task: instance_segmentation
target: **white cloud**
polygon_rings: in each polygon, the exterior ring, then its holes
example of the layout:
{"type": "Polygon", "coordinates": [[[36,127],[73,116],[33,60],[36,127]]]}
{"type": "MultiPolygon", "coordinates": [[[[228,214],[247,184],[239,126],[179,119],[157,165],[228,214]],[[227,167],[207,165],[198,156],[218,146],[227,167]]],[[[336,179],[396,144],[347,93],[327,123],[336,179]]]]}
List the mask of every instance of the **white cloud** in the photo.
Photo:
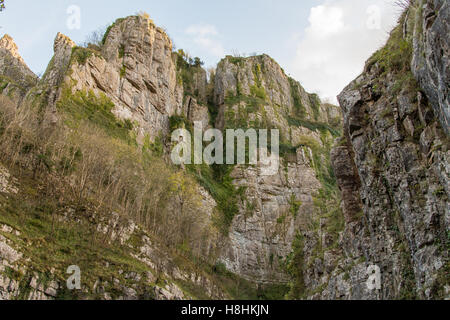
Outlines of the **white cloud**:
{"type": "Polygon", "coordinates": [[[225,53],[222,43],[217,39],[219,34],[215,26],[211,25],[203,24],[205,25],[192,25],[188,27],[185,31],[186,34],[191,37],[191,40],[203,50],[207,53],[216,57],[222,57],[225,53]]]}
{"type": "Polygon", "coordinates": [[[297,52],[291,69],[294,77],[302,83],[308,91],[317,92],[323,97],[336,102],[336,95],[350,82],[362,72],[365,61],[386,41],[389,32],[395,25],[399,13],[397,8],[393,5],[393,1],[381,0],[325,0],[322,4],[312,8],[309,17],[309,25],[297,46],[297,52]]]}
{"type": "Polygon", "coordinates": [[[190,35],[199,36],[204,36],[217,35],[218,33],[216,27],[212,25],[192,25],[186,29],[186,33],[190,35]]]}
{"type": "Polygon", "coordinates": [[[322,37],[326,37],[344,31],[343,12],[342,8],[336,7],[331,7],[323,5],[312,7],[309,19],[310,25],[310,30],[313,30],[318,36],[322,37]]]}

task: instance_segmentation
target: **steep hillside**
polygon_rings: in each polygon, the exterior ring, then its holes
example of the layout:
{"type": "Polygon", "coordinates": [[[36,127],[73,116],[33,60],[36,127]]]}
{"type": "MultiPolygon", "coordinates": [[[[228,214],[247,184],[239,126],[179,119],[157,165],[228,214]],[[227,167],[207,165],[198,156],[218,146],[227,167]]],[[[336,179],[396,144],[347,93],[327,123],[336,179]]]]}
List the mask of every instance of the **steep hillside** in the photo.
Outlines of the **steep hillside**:
{"type": "Polygon", "coordinates": [[[329,202],[336,206],[338,201],[329,155],[333,139],[339,135],[341,116],[337,107],[321,103],[317,95],[309,94],[295,81],[287,77],[277,63],[266,55],[247,58],[226,57],[208,81],[199,59],[191,59],[181,50],[173,53],[171,39],[145,16],[133,16],[118,20],[108,28],[101,42],[81,48],[63,34],[56,35],[53,56],[43,77],[38,81],[17,53],[17,47],[9,36],[2,39],[2,59],[11,59],[12,63],[2,64],[1,74],[8,78],[5,95],[11,85],[21,86],[20,96],[2,96],[2,193],[2,260],[4,265],[1,286],[2,297],[39,299],[72,297],[101,298],[283,298],[290,285],[289,269],[291,248],[298,231],[320,215],[322,206],[329,202]],[[216,124],[220,128],[277,128],[281,130],[283,160],[278,173],[270,177],[261,175],[261,166],[189,165],[178,168],[170,163],[171,132],[178,128],[192,129],[194,120],[202,122],[205,129],[216,124]],[[66,291],[64,283],[66,268],[75,264],[90,275],[84,279],[82,291],[66,291]],[[11,73],[10,64],[19,66],[11,73]]]}

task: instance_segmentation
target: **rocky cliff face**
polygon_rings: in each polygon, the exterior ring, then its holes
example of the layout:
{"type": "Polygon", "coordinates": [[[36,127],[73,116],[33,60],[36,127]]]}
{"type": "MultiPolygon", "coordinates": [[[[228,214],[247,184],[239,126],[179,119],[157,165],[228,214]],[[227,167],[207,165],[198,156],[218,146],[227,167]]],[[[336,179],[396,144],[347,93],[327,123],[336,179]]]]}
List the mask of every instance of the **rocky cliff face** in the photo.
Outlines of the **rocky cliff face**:
{"type": "MultiPolygon", "coordinates": [[[[139,16],[123,19],[119,19],[109,28],[103,40],[102,48],[92,45],[88,48],[77,47],[71,40],[59,34],[55,40],[55,55],[49,67],[48,76],[43,78],[50,88],[55,87],[55,82],[61,84],[61,90],[67,89],[72,94],[82,91],[91,91],[97,94],[102,93],[112,100],[115,106],[113,112],[119,119],[127,119],[138,124],[139,138],[142,142],[145,135],[149,135],[152,140],[162,133],[166,135],[169,130],[169,117],[182,109],[183,88],[177,84],[175,64],[172,58],[172,43],[163,30],[155,26],[150,20],[139,16]]],[[[69,93],[60,91],[56,95],[57,99],[69,93]]]]}
{"type": "MultiPolygon", "coordinates": [[[[214,98],[215,103],[220,109],[220,115],[225,116],[217,119],[219,127],[223,127],[225,123],[229,123],[234,120],[225,118],[234,115],[235,119],[239,119],[239,107],[249,106],[250,121],[257,121],[263,123],[270,119],[271,123],[282,131],[282,136],[296,145],[297,141],[293,140],[289,131],[293,127],[297,128],[302,126],[294,126],[289,123],[289,117],[298,117],[304,120],[338,125],[341,118],[338,108],[327,104],[322,104],[316,95],[307,93],[300,84],[285,74],[283,69],[271,58],[265,54],[257,57],[243,58],[229,56],[221,61],[218,66],[215,79],[214,98]],[[254,110],[262,104],[264,109],[254,110]]],[[[293,137],[300,135],[294,133],[293,137]]]]}
{"type": "Polygon", "coordinates": [[[27,66],[18,52],[18,47],[9,35],[4,35],[0,40],[0,93],[10,97],[15,101],[19,102],[30,88],[37,84],[38,78],[27,66]]]}
{"type": "Polygon", "coordinates": [[[414,21],[406,21],[404,27],[405,31],[414,27],[413,44],[413,50],[412,71],[430,102],[437,117],[440,121],[443,128],[447,135],[450,134],[450,115],[449,88],[450,78],[449,69],[450,41],[448,35],[450,31],[449,28],[450,4],[444,0],[438,1],[419,1],[416,5],[418,10],[414,21]]]}
{"type": "MultiPolygon", "coordinates": [[[[11,78],[22,86],[26,104],[30,107],[38,105],[43,112],[45,128],[56,128],[59,123],[97,116],[95,112],[112,112],[117,119],[116,125],[131,131],[131,136],[140,147],[152,149],[164,158],[169,148],[170,131],[181,125],[187,128],[195,121],[202,122],[204,130],[215,124],[219,129],[276,128],[281,131],[282,157],[280,167],[275,175],[265,176],[261,166],[236,166],[227,174],[233,185],[221,185],[224,181],[209,181],[219,188],[226,188],[232,198],[224,200],[231,206],[236,207],[229,223],[220,223],[225,234],[219,234],[214,225],[217,214],[223,215],[224,203],[199,174],[200,191],[203,213],[209,221],[202,221],[200,229],[210,231],[203,244],[196,249],[196,254],[209,263],[222,262],[228,270],[222,276],[243,278],[251,282],[266,285],[289,285],[290,277],[285,267],[299,228],[303,228],[317,212],[316,197],[324,187],[326,179],[330,179],[329,151],[334,138],[339,134],[341,115],[337,107],[322,103],[316,95],[307,93],[296,81],[288,77],[277,63],[267,55],[245,58],[226,57],[219,65],[215,75],[209,83],[204,69],[181,51],[173,52],[170,38],[148,18],[139,15],[118,20],[107,30],[102,43],[81,47],[59,32],[54,41],[54,55],[40,82],[34,77],[18,54],[12,39],[5,37],[2,41],[2,61],[10,57],[19,68],[19,73],[13,75],[5,62],[2,66],[2,74],[11,78]]],[[[120,241],[119,248],[138,237],[140,246],[130,245],[131,257],[152,270],[158,269],[167,281],[164,286],[154,285],[156,298],[182,298],[190,296],[175,284],[207,288],[206,296],[216,298],[229,297],[211,277],[201,272],[183,271],[174,261],[173,255],[164,255],[159,243],[150,241],[134,223],[118,220],[114,216],[98,225],[97,232],[110,236],[112,242],[120,241]]],[[[64,285],[57,274],[45,275],[55,280],[51,283],[40,284],[42,275],[33,274],[33,266],[26,264],[22,271],[10,258],[6,251],[22,254],[20,248],[13,249],[15,243],[5,235],[2,258],[11,274],[2,279],[2,293],[4,298],[17,297],[38,299],[58,298],[64,285]],[[17,272],[32,277],[28,280],[14,276],[17,272]],[[33,282],[32,291],[19,288],[33,282]]],[[[84,294],[88,296],[99,295],[103,298],[111,298],[111,290],[119,291],[119,298],[139,298],[149,290],[140,291],[141,286],[151,286],[161,278],[154,279],[154,272],[141,276],[129,286],[122,285],[122,273],[110,281],[85,288],[84,294]]],[[[63,216],[70,220],[83,221],[79,216],[74,216],[71,208],[63,216]]],[[[172,203],[167,210],[178,211],[176,205],[172,203]]],[[[199,168],[184,168],[196,172],[199,168]]]]}
{"type": "Polygon", "coordinates": [[[317,96],[308,93],[294,80],[288,77],[277,63],[267,55],[246,58],[227,57],[219,63],[215,78],[214,100],[220,111],[215,124],[220,128],[272,128],[279,129],[282,146],[280,166],[275,175],[266,176],[261,165],[248,167],[236,166],[231,175],[234,185],[245,189],[244,197],[239,206],[239,212],[232,222],[227,247],[222,258],[228,269],[248,279],[262,283],[289,283],[290,279],[285,267],[286,259],[292,250],[292,244],[299,229],[305,226],[305,221],[315,214],[314,197],[323,186],[320,180],[316,161],[322,161],[321,154],[332,141],[340,122],[340,112],[336,107],[321,103],[317,96]]]}
{"type": "MultiPolygon", "coordinates": [[[[399,25],[392,33],[387,45],[373,56],[367,63],[364,73],[349,85],[338,97],[344,116],[344,140],[332,151],[332,160],[343,200],[342,205],[346,220],[345,230],[340,235],[339,249],[325,249],[325,256],[311,272],[306,272],[305,283],[314,288],[310,296],[314,298],[375,299],[419,298],[448,298],[449,242],[449,158],[448,121],[445,114],[448,84],[444,84],[448,75],[448,38],[446,30],[449,22],[448,3],[437,1],[415,1],[402,17],[399,25]],[[381,269],[381,290],[370,290],[366,284],[368,268],[373,264],[381,269]],[[331,256],[338,260],[334,266],[321,268],[331,256]]],[[[305,252],[311,250],[311,241],[306,241],[305,252]]]]}
{"type": "Polygon", "coordinates": [[[246,200],[239,205],[240,215],[233,220],[228,243],[222,258],[229,270],[249,280],[264,283],[287,283],[289,279],[283,266],[283,261],[291,251],[291,245],[302,219],[313,214],[313,196],[322,186],[316,177],[311,146],[324,148],[324,144],[330,144],[340,122],[340,112],[335,106],[322,104],[316,95],[309,94],[295,81],[287,77],[278,64],[266,55],[248,58],[226,58],[218,65],[214,85],[214,97],[210,99],[206,87],[206,73],[203,69],[189,65],[177,54],[173,54],[171,41],[163,31],[152,24],[150,20],[140,17],[132,17],[118,20],[105,35],[102,48],[79,48],[61,34],[55,39],[55,56],[43,81],[51,88],[55,88],[54,81],[60,81],[61,73],[64,69],[63,84],[55,95],[56,99],[64,99],[67,94],[64,90],[69,88],[72,95],[85,91],[92,91],[96,94],[105,94],[114,104],[113,112],[118,118],[131,120],[137,127],[137,140],[143,142],[146,136],[152,141],[156,138],[168,139],[171,116],[183,116],[190,122],[201,121],[205,130],[214,119],[219,129],[268,125],[280,129],[282,138],[292,150],[275,177],[263,178],[257,168],[237,168],[232,175],[235,187],[246,187],[246,200]],[[212,120],[205,104],[209,100],[213,100],[212,109],[218,109],[218,116],[212,120]]]}
{"type": "MultiPolygon", "coordinates": [[[[0,298],[64,299],[64,270],[46,270],[43,250],[53,250],[56,261],[81,246],[95,258],[108,247],[108,257],[92,266],[92,277],[83,289],[81,297],[109,299],[159,298],[164,299],[257,297],[256,288],[283,285],[276,297],[296,298],[329,299],[443,298],[448,296],[449,173],[448,106],[448,4],[444,1],[416,1],[406,12],[386,45],[369,60],[362,75],[350,84],[339,96],[342,111],[307,92],[267,55],[244,58],[226,56],[208,80],[200,62],[192,60],[182,51],[174,52],[170,38],[147,17],[135,16],[117,20],[107,31],[101,43],[80,47],[64,35],[58,33],[54,45],[54,56],[41,80],[34,76],[20,57],[12,40],[6,36],[0,41],[1,102],[6,103],[6,95],[29,107],[37,106],[52,129],[63,123],[72,134],[82,118],[111,138],[108,142],[117,147],[121,157],[111,159],[121,170],[106,171],[92,189],[100,188],[132,173],[131,184],[117,184],[115,192],[126,199],[121,205],[127,208],[139,207],[139,219],[120,216],[107,207],[101,216],[98,211],[104,203],[81,207],[79,201],[63,206],[52,188],[55,176],[45,173],[41,185],[33,185],[38,170],[62,170],[62,180],[78,169],[75,164],[86,155],[65,143],[56,147],[58,156],[69,150],[70,160],[49,154],[50,145],[24,144],[26,162],[31,169],[25,176],[12,174],[15,165],[0,166],[0,210],[4,213],[0,226],[0,298]],[[171,130],[182,128],[191,129],[194,121],[221,129],[280,129],[280,165],[275,174],[267,175],[264,165],[206,166],[183,166],[181,175],[162,177],[158,184],[175,183],[166,193],[180,192],[177,198],[160,195],[170,203],[157,209],[188,227],[186,239],[174,248],[166,248],[160,234],[171,237],[158,223],[152,223],[154,234],[137,224],[148,222],[150,210],[160,200],[152,198],[149,206],[145,190],[134,190],[133,186],[149,187],[142,181],[153,176],[136,177],[137,172],[144,174],[133,161],[146,163],[145,157],[167,158],[171,130]],[[53,234],[55,221],[65,234],[72,232],[72,224],[83,226],[74,243],[55,243],[44,235],[53,234]],[[381,268],[382,289],[372,291],[367,285],[369,266],[381,268]],[[98,251],[89,246],[91,233],[94,239],[102,239],[98,251]],[[194,225],[185,213],[196,202],[194,225]],[[195,183],[189,184],[185,175],[196,177],[195,183]],[[124,153],[138,157],[131,160],[122,157],[124,153]],[[29,236],[33,246],[24,244],[29,236]],[[240,290],[255,295],[239,295],[240,290]],[[38,156],[30,162],[33,151],[38,156]]],[[[88,198],[96,198],[95,191],[84,188],[88,198]]],[[[72,180],[60,187],[76,189],[72,180]]],[[[166,163],[158,169],[177,169],[166,163]]]]}

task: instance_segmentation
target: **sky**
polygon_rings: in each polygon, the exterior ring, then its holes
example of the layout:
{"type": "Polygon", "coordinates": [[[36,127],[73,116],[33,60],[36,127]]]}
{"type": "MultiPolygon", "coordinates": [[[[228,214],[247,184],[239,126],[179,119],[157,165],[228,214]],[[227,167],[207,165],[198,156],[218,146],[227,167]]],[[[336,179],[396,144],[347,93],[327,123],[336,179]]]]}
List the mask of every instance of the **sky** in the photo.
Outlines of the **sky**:
{"type": "Polygon", "coordinates": [[[193,1],[177,0],[136,0],[130,1],[108,0],[51,0],[41,1],[19,0],[5,0],[6,10],[0,13],[0,36],[6,33],[13,37],[24,60],[35,73],[42,75],[53,54],[53,41],[58,31],[65,34],[78,44],[82,44],[93,31],[104,29],[118,18],[135,14],[141,11],[147,12],[157,25],[165,29],[177,47],[203,59],[206,67],[214,66],[227,54],[251,55],[265,53],[274,58],[288,74],[300,82],[307,91],[317,93],[327,101],[336,102],[336,97],[342,89],[362,72],[365,61],[384,44],[398,18],[399,10],[394,4],[395,0],[216,0],[197,0],[193,1]]]}

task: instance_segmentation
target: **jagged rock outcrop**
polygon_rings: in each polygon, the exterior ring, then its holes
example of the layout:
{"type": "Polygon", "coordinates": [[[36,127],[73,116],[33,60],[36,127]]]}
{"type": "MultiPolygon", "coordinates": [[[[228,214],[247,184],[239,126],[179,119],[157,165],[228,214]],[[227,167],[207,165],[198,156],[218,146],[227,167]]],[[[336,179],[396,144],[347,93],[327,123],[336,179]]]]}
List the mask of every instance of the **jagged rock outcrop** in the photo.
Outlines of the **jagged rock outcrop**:
{"type": "Polygon", "coordinates": [[[274,126],[280,129],[284,137],[292,139],[289,132],[290,125],[288,116],[296,116],[306,120],[324,123],[339,124],[341,118],[340,111],[334,106],[321,103],[317,95],[307,93],[300,84],[285,74],[283,70],[273,59],[266,55],[242,58],[228,56],[220,62],[217,68],[215,80],[214,99],[216,105],[220,107],[219,115],[216,125],[222,129],[226,122],[230,123],[230,119],[224,119],[231,110],[235,113],[239,112],[239,107],[247,106],[254,107],[259,103],[265,105],[264,113],[260,114],[251,111],[249,122],[258,119],[261,123],[268,118],[274,126]],[[249,101],[244,97],[254,97],[253,101],[249,101]]]}
{"type": "Polygon", "coordinates": [[[37,84],[38,78],[27,66],[18,52],[18,48],[15,42],[9,35],[5,34],[0,40],[0,93],[9,96],[18,103],[22,100],[28,90],[37,84]]]}
{"type": "Polygon", "coordinates": [[[264,175],[264,166],[236,166],[231,176],[236,187],[245,189],[244,199],[239,205],[239,214],[233,219],[226,248],[222,260],[229,270],[246,278],[261,283],[288,283],[291,277],[286,273],[285,260],[292,250],[292,244],[298,232],[315,212],[314,197],[323,186],[318,177],[317,164],[313,152],[319,153],[326,143],[333,140],[333,134],[340,122],[340,113],[337,107],[321,103],[317,96],[308,93],[294,80],[288,77],[277,63],[266,55],[245,58],[227,57],[219,63],[215,77],[214,99],[219,111],[215,124],[220,129],[275,128],[280,130],[281,143],[290,148],[289,152],[282,151],[282,156],[279,167],[275,174],[264,175]]]}
{"type": "MultiPolygon", "coordinates": [[[[364,72],[341,93],[338,98],[344,114],[344,136],[343,145],[335,148],[332,153],[333,165],[342,194],[346,225],[340,236],[339,249],[325,248],[325,255],[339,260],[327,270],[315,265],[310,273],[306,272],[305,283],[311,289],[309,298],[334,299],[440,299],[449,297],[449,215],[449,158],[448,121],[445,110],[448,106],[447,85],[448,71],[448,3],[440,1],[414,1],[402,16],[399,26],[392,32],[387,44],[368,61],[364,72]],[[379,266],[381,274],[381,289],[371,289],[366,283],[369,277],[368,271],[370,266],[379,266]],[[422,48],[425,54],[418,58],[418,48],[422,48]],[[418,31],[424,26],[424,38],[418,31]],[[414,79],[413,74],[418,77],[419,83],[414,79]]],[[[314,244],[306,239],[305,252],[310,251],[314,244]]]]}
{"type": "Polygon", "coordinates": [[[260,173],[264,167],[259,166],[247,168],[237,167],[232,174],[236,187],[245,187],[245,200],[240,206],[240,213],[234,218],[229,235],[229,242],[222,259],[229,270],[253,281],[266,284],[289,283],[290,279],[286,272],[284,265],[285,258],[292,252],[292,243],[297,233],[308,217],[314,214],[313,197],[321,187],[313,168],[311,150],[307,147],[298,149],[296,157],[283,165],[275,175],[266,176],[260,173]]]}
{"type": "Polygon", "coordinates": [[[172,42],[163,30],[155,26],[150,19],[139,16],[134,16],[123,19],[119,19],[110,27],[105,35],[102,47],[92,46],[85,48],[77,47],[70,39],[59,33],[55,40],[55,54],[43,79],[43,86],[47,87],[50,91],[48,98],[51,105],[68,93],[62,90],[67,89],[74,95],[78,92],[93,92],[97,95],[102,94],[106,95],[115,105],[113,112],[120,119],[129,120],[137,125],[138,138],[141,142],[146,134],[152,140],[161,134],[167,135],[169,128],[169,116],[182,111],[183,88],[177,83],[175,62],[172,56],[172,42]],[[56,88],[61,88],[56,92],[52,92],[56,88]]]}

